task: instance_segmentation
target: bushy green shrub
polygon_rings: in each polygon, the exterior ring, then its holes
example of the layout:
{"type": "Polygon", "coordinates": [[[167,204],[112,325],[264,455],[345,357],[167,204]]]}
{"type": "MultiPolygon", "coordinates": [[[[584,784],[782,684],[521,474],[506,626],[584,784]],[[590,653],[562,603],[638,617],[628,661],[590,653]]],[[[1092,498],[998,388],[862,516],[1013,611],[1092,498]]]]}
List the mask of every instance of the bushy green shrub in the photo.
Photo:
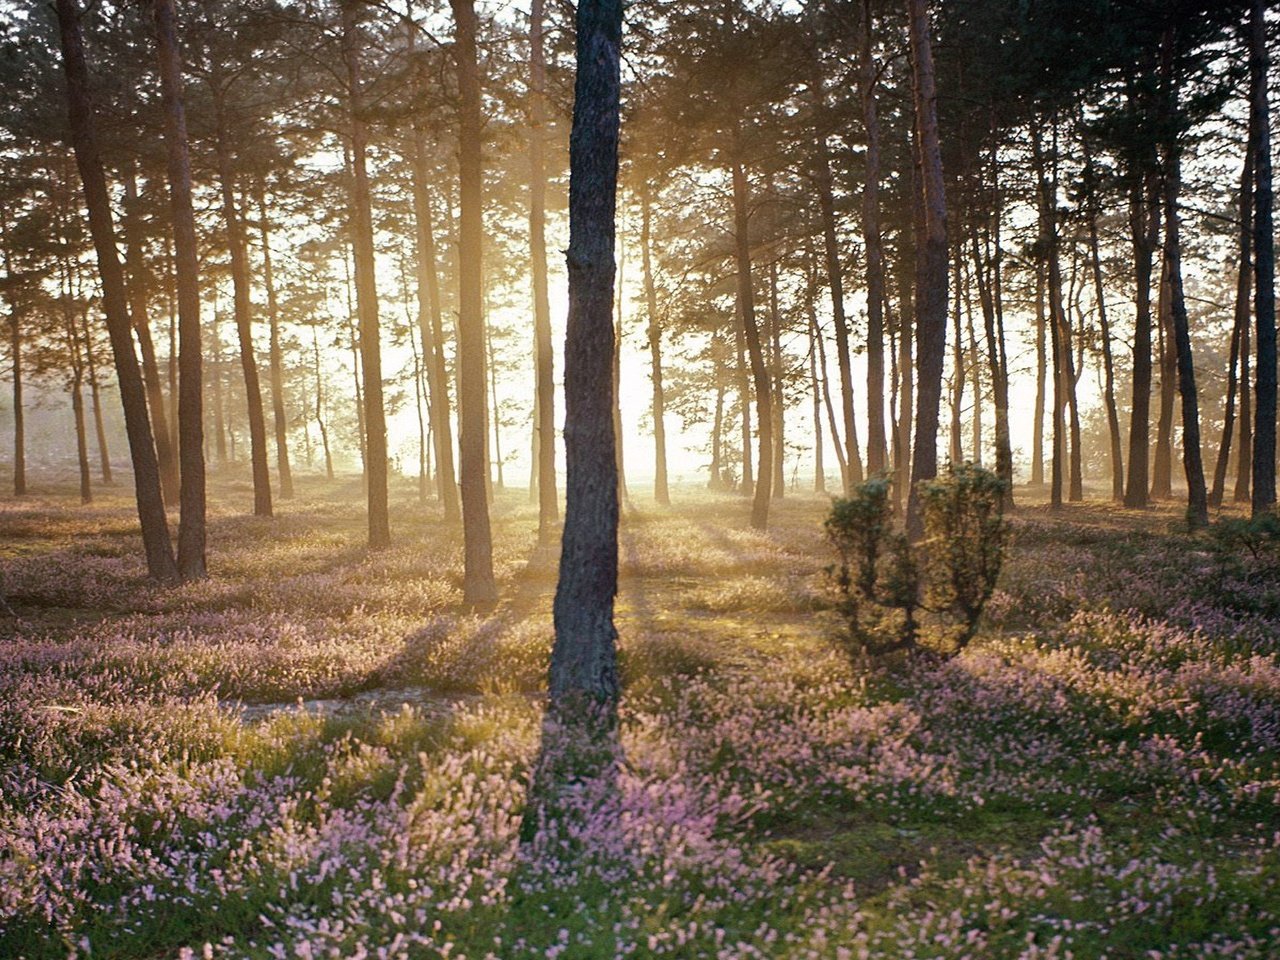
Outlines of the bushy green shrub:
{"type": "Polygon", "coordinates": [[[1004,484],[993,473],[966,463],[918,486],[924,529],[924,538],[913,544],[895,522],[890,480],[877,477],[858,486],[851,497],[835,500],[824,528],[840,559],[828,569],[837,591],[836,609],[843,621],[839,644],[850,656],[879,655],[926,645],[943,653],[956,654],[969,644],[997,581],[1005,552],[1007,527],[1003,514],[1004,484]]]}

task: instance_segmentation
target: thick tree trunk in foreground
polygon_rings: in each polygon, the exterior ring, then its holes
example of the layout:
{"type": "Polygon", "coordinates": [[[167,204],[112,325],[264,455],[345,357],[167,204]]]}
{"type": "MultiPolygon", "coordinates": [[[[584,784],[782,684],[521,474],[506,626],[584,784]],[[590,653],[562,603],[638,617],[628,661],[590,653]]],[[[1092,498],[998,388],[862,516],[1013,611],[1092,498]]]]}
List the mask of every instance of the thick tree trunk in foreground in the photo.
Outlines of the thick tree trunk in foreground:
{"type": "MultiPolygon", "coordinates": [[[[476,18],[473,0],[450,0],[456,25],[455,52],[460,99],[459,116],[460,187],[458,362],[459,397],[460,472],[464,538],[464,601],[472,605],[496,601],[497,591],[493,573],[490,521],[488,509],[488,469],[486,463],[486,415],[485,326],[483,313],[482,234],[481,104],[476,51],[476,18]]],[[[611,383],[612,374],[606,369],[603,382],[611,383]]]]}
{"type": "Polygon", "coordinates": [[[357,20],[357,0],[342,0],[342,50],[346,68],[352,172],[350,214],[363,386],[365,437],[365,473],[367,488],[368,544],[371,549],[383,549],[391,544],[388,496],[388,458],[382,375],[381,342],[375,272],[376,268],[369,183],[367,171],[367,134],[361,65],[362,43],[357,20]]]}
{"type": "Polygon", "coordinates": [[[536,473],[539,511],[538,539],[545,543],[552,540],[559,517],[559,508],[557,492],[554,393],[554,360],[548,287],[548,273],[545,234],[545,202],[547,182],[544,153],[546,108],[545,101],[545,62],[543,38],[543,0],[532,0],[530,30],[529,148],[530,152],[530,245],[534,303],[536,473]]]}
{"type": "Polygon", "coordinates": [[[165,131],[174,240],[178,322],[179,370],[178,422],[180,474],[180,515],[177,562],[180,574],[186,581],[206,577],[206,485],[204,451],[202,346],[197,242],[192,197],[192,188],[174,0],[155,0],[154,15],[166,126],[165,131]]]}
{"type": "Polygon", "coordinates": [[[907,0],[916,126],[918,131],[921,162],[921,194],[925,227],[917,242],[921,245],[916,298],[916,325],[918,374],[915,436],[912,457],[911,489],[908,493],[907,528],[913,540],[923,535],[923,520],[916,485],[937,475],[937,434],[943,364],[945,353],[948,271],[947,223],[942,163],[938,132],[936,94],[927,0],[907,0]]]}
{"type": "Polygon", "coordinates": [[[97,256],[103,292],[103,302],[117,373],[134,471],[136,497],[149,575],[164,582],[178,579],[162,498],[159,474],[141,374],[133,346],[124,275],[118,256],[109,195],[95,131],[88,72],[84,54],[79,11],[74,0],[56,0],[72,139],[89,213],[90,228],[97,256]]]}
{"type": "Polygon", "coordinates": [[[614,247],[619,119],[621,0],[581,0],[577,10],[577,72],[570,152],[570,239],[567,257],[570,303],[565,349],[567,501],[558,581],[554,604],[555,640],[548,677],[552,707],[562,715],[602,704],[611,722],[619,692],[613,614],[617,582],[618,499],[612,413],[614,247]]]}
{"type": "Polygon", "coordinates": [[[1272,172],[1267,82],[1268,66],[1265,20],[1266,0],[1252,0],[1250,47],[1251,133],[1254,139],[1255,173],[1254,208],[1254,287],[1256,338],[1256,394],[1252,465],[1252,512],[1256,516],[1271,510],[1276,501],[1276,397],[1277,393],[1272,172]]]}

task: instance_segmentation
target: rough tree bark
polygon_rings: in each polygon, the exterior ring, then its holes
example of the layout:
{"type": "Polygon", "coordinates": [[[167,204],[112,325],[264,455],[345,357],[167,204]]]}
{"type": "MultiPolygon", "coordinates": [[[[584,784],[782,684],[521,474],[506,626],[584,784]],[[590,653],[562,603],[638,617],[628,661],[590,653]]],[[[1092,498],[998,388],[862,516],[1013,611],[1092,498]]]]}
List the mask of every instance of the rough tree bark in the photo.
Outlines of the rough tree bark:
{"type": "Polygon", "coordinates": [[[551,707],[561,718],[582,720],[584,711],[600,705],[611,726],[619,690],[613,613],[618,561],[617,535],[618,506],[612,411],[614,252],[620,92],[620,50],[622,7],[620,0],[581,0],[577,9],[577,71],[570,151],[570,239],[567,257],[570,303],[565,349],[567,500],[558,582],[554,603],[555,640],[549,674],[551,707]]]}
{"type": "Polygon", "coordinates": [[[884,388],[884,332],[885,264],[880,218],[880,133],[876,93],[878,70],[872,55],[871,35],[873,23],[870,0],[864,0],[859,18],[859,90],[866,143],[864,188],[862,194],[862,221],[866,258],[867,313],[867,407],[868,411],[867,470],[870,475],[882,474],[888,469],[888,453],[885,429],[884,388]]]}

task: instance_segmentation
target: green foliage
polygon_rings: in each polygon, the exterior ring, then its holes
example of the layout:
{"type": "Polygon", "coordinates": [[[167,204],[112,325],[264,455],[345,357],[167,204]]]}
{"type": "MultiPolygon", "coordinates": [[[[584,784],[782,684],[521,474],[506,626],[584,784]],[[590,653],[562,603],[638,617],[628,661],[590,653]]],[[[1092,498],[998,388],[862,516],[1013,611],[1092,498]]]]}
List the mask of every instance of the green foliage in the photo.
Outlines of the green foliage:
{"type": "Polygon", "coordinates": [[[860,485],[851,498],[835,500],[825,524],[826,535],[840,557],[828,570],[838,592],[836,608],[845,625],[838,642],[849,656],[878,655],[919,646],[923,630],[931,646],[954,655],[970,643],[985,606],[996,585],[1005,551],[1008,530],[1003,515],[1003,482],[992,473],[967,463],[918,486],[926,536],[915,545],[896,527],[889,479],[875,478],[860,485]]]}

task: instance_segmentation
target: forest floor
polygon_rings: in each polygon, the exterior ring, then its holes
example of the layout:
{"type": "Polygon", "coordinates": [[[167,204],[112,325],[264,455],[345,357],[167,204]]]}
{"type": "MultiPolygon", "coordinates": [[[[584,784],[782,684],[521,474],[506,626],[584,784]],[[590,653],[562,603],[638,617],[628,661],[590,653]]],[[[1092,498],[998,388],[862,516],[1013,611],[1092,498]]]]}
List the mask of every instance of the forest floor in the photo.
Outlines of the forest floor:
{"type": "Polygon", "coordinates": [[[302,480],[300,499],[281,504],[273,521],[243,515],[252,495],[244,481],[215,483],[208,582],[166,590],[144,582],[131,500],[120,494],[83,509],[61,494],[0,503],[0,546],[6,591],[21,620],[0,621],[0,957],[327,956],[499,957],[1124,958],[1277,957],[1280,946],[1280,562],[1216,534],[1187,535],[1174,506],[1133,513],[1097,501],[1053,513],[1034,503],[1016,511],[1008,563],[977,640],[960,658],[855,667],[833,650],[822,521],[828,500],[808,494],[777,503],[769,532],[750,531],[744,501],[683,490],[670,511],[637,500],[623,518],[618,623],[625,686],[622,735],[627,761],[597,816],[573,835],[517,840],[528,769],[537,746],[555,555],[535,548],[535,515],[523,492],[498,495],[494,555],[504,601],[482,616],[460,608],[460,539],[404,486],[394,491],[395,547],[368,554],[359,481],[302,480]]]}

